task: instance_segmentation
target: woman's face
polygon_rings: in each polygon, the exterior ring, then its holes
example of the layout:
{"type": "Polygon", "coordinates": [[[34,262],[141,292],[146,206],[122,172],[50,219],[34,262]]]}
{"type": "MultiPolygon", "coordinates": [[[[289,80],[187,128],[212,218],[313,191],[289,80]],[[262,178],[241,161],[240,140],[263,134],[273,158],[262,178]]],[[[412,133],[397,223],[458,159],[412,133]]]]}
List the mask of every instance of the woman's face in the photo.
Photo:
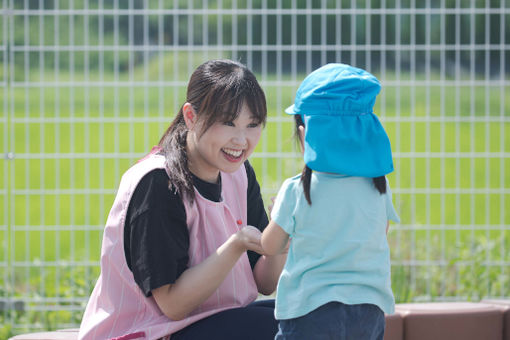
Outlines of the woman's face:
{"type": "Polygon", "coordinates": [[[236,171],[252,153],[260,138],[262,130],[262,125],[255,120],[247,106],[243,105],[238,117],[233,121],[227,122],[216,122],[202,134],[202,125],[199,121],[194,127],[189,130],[187,142],[189,165],[191,172],[203,180],[214,183],[218,180],[219,171],[230,173],[236,171]]]}

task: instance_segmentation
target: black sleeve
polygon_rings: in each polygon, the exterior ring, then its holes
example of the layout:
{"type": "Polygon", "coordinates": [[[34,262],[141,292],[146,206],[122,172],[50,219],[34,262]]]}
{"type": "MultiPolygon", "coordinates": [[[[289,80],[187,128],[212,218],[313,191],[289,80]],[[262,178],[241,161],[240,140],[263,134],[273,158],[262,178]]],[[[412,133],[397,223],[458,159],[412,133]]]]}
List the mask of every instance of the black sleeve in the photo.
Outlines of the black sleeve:
{"type": "MultiPolygon", "coordinates": [[[[264,208],[264,204],[254,170],[248,160],[244,163],[246,170],[248,179],[247,200],[247,224],[255,227],[262,231],[265,229],[268,224],[268,217],[264,208]]],[[[248,251],[248,255],[251,267],[254,268],[256,263],[260,257],[260,254],[252,251],[248,251]]]]}
{"type": "Polygon", "coordinates": [[[189,235],[186,223],[186,213],[184,205],[179,195],[168,189],[168,177],[164,169],[156,169],[145,175],[137,186],[129,204],[125,225],[124,236],[124,249],[127,263],[133,274],[136,282],[146,296],[151,296],[151,290],[173,282],[187,269],[189,244],[189,235]]]}

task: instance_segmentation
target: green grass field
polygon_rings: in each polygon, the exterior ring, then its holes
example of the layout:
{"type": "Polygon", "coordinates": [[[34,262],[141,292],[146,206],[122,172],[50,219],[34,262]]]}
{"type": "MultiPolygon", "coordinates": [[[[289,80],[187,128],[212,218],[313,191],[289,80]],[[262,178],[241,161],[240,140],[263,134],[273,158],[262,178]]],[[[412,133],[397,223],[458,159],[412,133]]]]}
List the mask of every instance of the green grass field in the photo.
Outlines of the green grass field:
{"type": "MultiPolygon", "coordinates": [[[[0,295],[30,299],[25,312],[0,312],[0,337],[14,333],[9,323],[25,324],[29,327],[51,329],[78,323],[87,297],[98,274],[98,268],[88,264],[99,260],[102,229],[122,173],[156,143],[183,101],[188,72],[187,59],[167,59],[150,62],[147,73],[138,67],[130,78],[135,81],[162,79],[158,67],[163,64],[166,71],[179,70],[179,74],[168,79],[184,83],[174,94],[172,87],[83,87],[79,86],[10,88],[8,94],[0,87],[0,103],[9,102],[8,126],[0,121],[0,131],[7,131],[7,138],[0,138],[0,150],[13,150],[14,160],[0,159],[0,192],[12,192],[0,196],[0,206],[5,207],[0,223],[8,223],[10,232],[0,230],[0,260],[6,263],[8,255],[15,268],[0,267],[0,295]],[[61,298],[64,302],[52,302],[51,298],[61,298]]],[[[394,192],[394,201],[403,223],[390,227],[389,240],[392,248],[393,272],[393,288],[398,302],[460,297],[475,300],[485,296],[510,296],[510,100],[510,88],[489,87],[459,83],[458,87],[396,86],[394,74],[387,74],[375,109],[389,133],[394,153],[395,172],[388,176],[394,192]]],[[[282,111],[292,102],[296,85],[287,85],[291,79],[257,75],[267,93],[269,117],[263,136],[251,160],[261,184],[266,205],[277,190],[283,179],[299,172],[302,164],[293,139],[293,123],[282,111]]],[[[114,77],[112,73],[83,75],[34,71],[26,77],[31,81],[112,81],[114,77]]],[[[129,74],[119,74],[119,81],[130,80],[129,74]]]]}

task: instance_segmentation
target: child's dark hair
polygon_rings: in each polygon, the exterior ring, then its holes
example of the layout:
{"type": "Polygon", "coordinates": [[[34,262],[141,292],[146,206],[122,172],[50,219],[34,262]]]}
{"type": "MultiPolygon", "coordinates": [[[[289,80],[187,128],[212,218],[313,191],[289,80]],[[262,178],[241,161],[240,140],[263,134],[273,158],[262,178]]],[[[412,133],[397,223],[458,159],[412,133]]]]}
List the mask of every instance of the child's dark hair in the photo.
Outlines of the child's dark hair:
{"type": "MultiPolygon", "coordinates": [[[[190,103],[197,114],[199,120],[204,121],[202,134],[216,122],[224,122],[236,120],[243,106],[247,105],[256,123],[265,124],[267,115],[266,99],[264,93],[252,72],[243,64],[229,60],[212,60],[204,63],[195,70],[190,78],[187,90],[186,102],[190,103]]],[[[159,144],[166,158],[166,165],[169,169],[169,188],[182,195],[187,195],[191,201],[195,198],[193,186],[192,176],[188,166],[188,159],[186,151],[186,140],[188,130],[184,120],[182,106],[177,115],[160,140],[159,144]]]]}
{"type": "MultiPolygon", "coordinates": [[[[309,205],[312,205],[311,199],[310,190],[312,171],[305,163],[301,176],[301,183],[303,187],[305,197],[309,205]]],[[[374,186],[380,194],[386,193],[386,180],[385,176],[378,177],[372,178],[374,186]]],[[[298,141],[302,138],[299,132],[299,126],[305,126],[300,114],[295,114],[294,117],[295,118],[296,134],[298,141]]]]}

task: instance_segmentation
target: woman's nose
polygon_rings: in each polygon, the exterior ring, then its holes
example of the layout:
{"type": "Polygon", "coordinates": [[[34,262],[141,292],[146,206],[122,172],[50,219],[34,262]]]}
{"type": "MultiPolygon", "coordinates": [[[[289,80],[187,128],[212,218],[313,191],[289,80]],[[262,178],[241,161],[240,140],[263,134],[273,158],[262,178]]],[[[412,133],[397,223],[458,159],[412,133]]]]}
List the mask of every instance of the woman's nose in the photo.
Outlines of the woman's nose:
{"type": "Polygon", "coordinates": [[[237,131],[233,138],[233,142],[237,145],[241,146],[245,146],[247,144],[247,140],[245,131],[241,129],[237,131]]]}

